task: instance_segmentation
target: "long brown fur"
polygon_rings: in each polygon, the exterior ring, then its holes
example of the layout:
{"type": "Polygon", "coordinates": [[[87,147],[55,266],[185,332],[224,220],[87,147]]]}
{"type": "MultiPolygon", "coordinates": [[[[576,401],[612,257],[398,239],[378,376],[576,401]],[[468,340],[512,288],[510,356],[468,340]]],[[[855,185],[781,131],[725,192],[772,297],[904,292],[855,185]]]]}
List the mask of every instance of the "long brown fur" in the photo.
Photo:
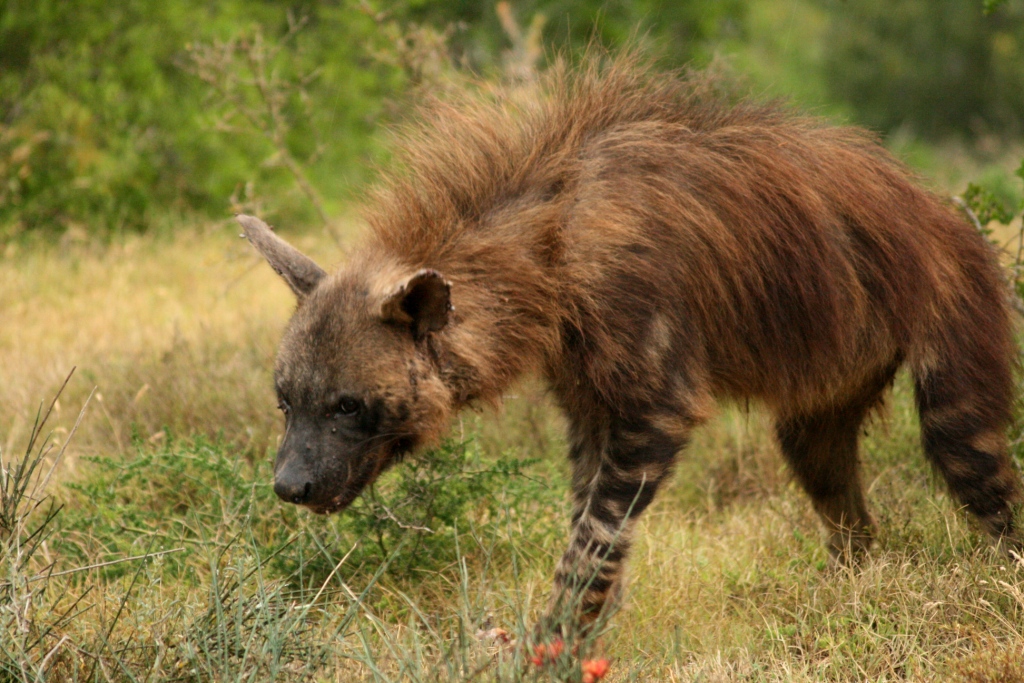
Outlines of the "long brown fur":
{"type": "MultiPolygon", "coordinates": [[[[556,600],[572,594],[584,621],[595,616],[618,589],[633,522],[648,504],[692,432],[722,399],[761,401],[775,417],[781,450],[831,532],[830,547],[839,556],[868,547],[873,529],[859,481],[857,439],[865,414],[880,401],[899,366],[908,365],[916,384],[925,451],[959,499],[993,535],[1015,545],[1012,511],[1020,486],[1007,453],[1015,353],[1005,287],[994,253],[978,234],[865,132],[797,115],[785,107],[729,98],[703,76],[661,74],[633,55],[554,70],[530,91],[467,96],[427,106],[401,141],[397,172],[377,189],[367,205],[368,239],[341,270],[306,287],[301,280],[319,269],[266,241],[259,248],[295,288],[301,303],[283,339],[276,376],[289,424],[277,465],[278,493],[322,512],[339,510],[403,452],[431,442],[444,432],[453,414],[471,402],[496,403],[515,378],[532,371],[544,376],[569,419],[575,507],[571,543],[556,572],[556,600]],[[333,407],[343,395],[359,401],[356,413],[333,407]]],[[[276,239],[255,220],[246,232],[276,239]]]]}

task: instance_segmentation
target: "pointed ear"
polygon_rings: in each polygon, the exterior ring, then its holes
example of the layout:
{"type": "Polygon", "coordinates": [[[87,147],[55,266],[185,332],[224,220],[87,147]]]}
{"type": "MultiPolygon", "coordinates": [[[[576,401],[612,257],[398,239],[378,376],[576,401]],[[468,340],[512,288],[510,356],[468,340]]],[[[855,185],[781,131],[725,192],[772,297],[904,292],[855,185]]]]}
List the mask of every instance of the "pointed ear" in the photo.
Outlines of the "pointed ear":
{"type": "Polygon", "coordinates": [[[453,309],[450,298],[450,285],[437,270],[422,269],[400,284],[387,295],[381,309],[382,318],[388,322],[409,326],[415,339],[419,342],[427,333],[439,331],[447,325],[450,313],[453,309]]]}
{"type": "Polygon", "coordinates": [[[266,259],[274,270],[283,277],[300,300],[310,293],[326,274],[316,263],[273,233],[270,227],[260,219],[246,215],[240,214],[235,217],[243,227],[244,235],[249,241],[266,259]]]}

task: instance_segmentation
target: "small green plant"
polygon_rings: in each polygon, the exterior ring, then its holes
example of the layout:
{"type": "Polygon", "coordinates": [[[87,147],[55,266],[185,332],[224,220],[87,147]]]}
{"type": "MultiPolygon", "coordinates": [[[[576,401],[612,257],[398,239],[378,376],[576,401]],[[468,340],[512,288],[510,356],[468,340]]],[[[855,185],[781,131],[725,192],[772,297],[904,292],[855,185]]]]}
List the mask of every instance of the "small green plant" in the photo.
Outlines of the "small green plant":
{"type": "Polygon", "coordinates": [[[560,530],[562,488],[556,478],[534,476],[538,461],[487,456],[472,442],[447,442],[400,465],[345,514],[322,519],[275,500],[269,461],[252,462],[225,440],[165,438],[158,446],[136,436],[133,456],[84,458],[87,473],[54,497],[42,494],[63,450],[54,455],[51,437],[42,437],[49,413],[40,411],[24,458],[4,465],[0,488],[0,681],[83,680],[170,680],[180,681],[307,680],[351,661],[366,669],[448,672],[453,680],[496,666],[502,680],[522,680],[521,659],[494,660],[479,639],[464,637],[481,629],[495,609],[507,612],[501,621],[524,642],[530,621],[517,597],[475,596],[470,574],[503,576],[524,561],[518,543],[542,544],[560,530]],[[460,608],[415,591],[435,576],[459,586],[460,608]],[[66,595],[79,576],[89,586],[76,597],[66,595]],[[382,658],[382,648],[405,654],[382,658]],[[416,633],[400,628],[405,619],[416,633]],[[411,637],[420,644],[407,650],[411,637]]]}
{"type": "MultiPolygon", "coordinates": [[[[989,227],[989,223],[996,222],[1009,228],[1017,218],[1024,217],[1024,200],[1020,200],[1011,205],[992,189],[983,185],[970,183],[962,197],[957,197],[953,200],[962,208],[973,223],[976,229],[991,240],[993,232],[989,227]]],[[[1024,223],[1016,226],[1013,238],[1003,244],[992,242],[999,248],[1009,253],[1011,261],[1010,265],[1012,282],[1018,299],[1024,298],[1024,223]]],[[[1013,174],[1024,183],[1024,160],[1021,165],[1013,174]]],[[[1018,300],[1017,307],[1021,311],[1021,304],[1018,300]]]]}
{"type": "MultiPolygon", "coordinates": [[[[262,542],[261,550],[271,555],[285,539],[267,528],[268,518],[276,503],[269,485],[271,473],[262,463],[253,465],[236,453],[233,458],[229,444],[200,436],[180,441],[171,435],[157,448],[136,437],[134,458],[99,456],[83,458],[92,465],[91,477],[67,485],[70,503],[61,520],[60,553],[79,562],[86,562],[98,552],[135,555],[141,550],[162,551],[180,547],[182,551],[162,563],[165,573],[187,582],[193,557],[206,541],[228,538],[250,525],[262,542]]],[[[115,564],[102,572],[108,580],[119,577],[132,568],[115,564]]]]}
{"type": "Polygon", "coordinates": [[[975,215],[980,226],[980,231],[986,235],[991,235],[991,230],[987,227],[990,222],[995,221],[1008,225],[1013,219],[1015,212],[990,190],[975,183],[969,183],[964,193],[963,198],[975,215]]]}

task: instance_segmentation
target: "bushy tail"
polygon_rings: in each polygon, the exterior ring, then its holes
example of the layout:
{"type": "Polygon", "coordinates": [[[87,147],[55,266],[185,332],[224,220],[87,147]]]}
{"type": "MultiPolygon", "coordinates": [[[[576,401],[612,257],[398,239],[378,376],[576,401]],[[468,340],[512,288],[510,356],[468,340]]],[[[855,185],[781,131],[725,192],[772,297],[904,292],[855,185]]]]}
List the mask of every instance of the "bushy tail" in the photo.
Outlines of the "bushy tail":
{"type": "Polygon", "coordinates": [[[931,351],[931,360],[914,369],[917,406],[920,415],[924,452],[946,481],[953,496],[967,508],[995,538],[1004,540],[1009,548],[1020,549],[1014,523],[1014,506],[1021,498],[1020,480],[1009,455],[1006,432],[1011,422],[1014,396],[1014,376],[1016,352],[1008,313],[1003,300],[997,297],[958,307],[956,314],[946,319],[946,329],[931,351]]]}

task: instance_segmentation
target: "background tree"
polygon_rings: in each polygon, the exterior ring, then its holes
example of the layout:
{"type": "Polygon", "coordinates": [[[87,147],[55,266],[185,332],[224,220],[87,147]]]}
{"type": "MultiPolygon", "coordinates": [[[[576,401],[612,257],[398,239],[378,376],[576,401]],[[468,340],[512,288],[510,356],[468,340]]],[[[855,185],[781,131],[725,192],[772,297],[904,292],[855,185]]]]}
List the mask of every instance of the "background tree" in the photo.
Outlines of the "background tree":
{"type": "Polygon", "coordinates": [[[1009,3],[983,14],[976,4],[953,0],[863,0],[856,2],[822,0],[829,16],[823,75],[834,98],[849,104],[859,121],[882,131],[904,126],[927,138],[937,139],[952,133],[969,134],[998,132],[1003,135],[1019,135],[1024,117],[1024,3],[1009,3]]]}

